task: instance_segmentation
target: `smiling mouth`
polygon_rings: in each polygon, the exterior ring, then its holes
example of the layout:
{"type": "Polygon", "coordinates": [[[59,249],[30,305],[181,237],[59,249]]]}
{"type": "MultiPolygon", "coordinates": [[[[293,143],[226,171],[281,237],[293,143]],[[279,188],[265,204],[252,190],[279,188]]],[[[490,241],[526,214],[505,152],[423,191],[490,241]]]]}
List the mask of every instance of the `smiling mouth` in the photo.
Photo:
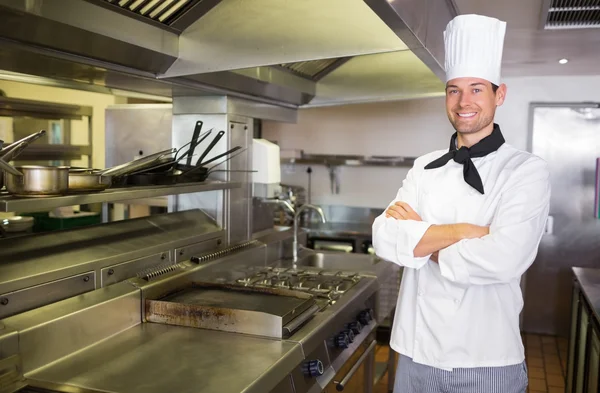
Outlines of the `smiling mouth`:
{"type": "Polygon", "coordinates": [[[477,113],[478,112],[472,112],[468,113],[457,113],[457,115],[461,118],[470,118],[474,117],[477,113]]]}

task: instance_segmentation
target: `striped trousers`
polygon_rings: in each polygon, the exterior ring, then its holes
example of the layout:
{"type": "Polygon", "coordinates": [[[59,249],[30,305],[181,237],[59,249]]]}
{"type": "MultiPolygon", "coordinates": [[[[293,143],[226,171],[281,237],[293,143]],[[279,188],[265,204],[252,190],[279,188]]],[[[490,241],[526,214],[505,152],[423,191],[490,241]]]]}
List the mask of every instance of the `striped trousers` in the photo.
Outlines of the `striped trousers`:
{"type": "Polygon", "coordinates": [[[447,371],[416,363],[410,358],[400,354],[396,374],[393,393],[525,393],[528,385],[527,369],[525,363],[502,367],[456,368],[451,371],[447,371]]]}

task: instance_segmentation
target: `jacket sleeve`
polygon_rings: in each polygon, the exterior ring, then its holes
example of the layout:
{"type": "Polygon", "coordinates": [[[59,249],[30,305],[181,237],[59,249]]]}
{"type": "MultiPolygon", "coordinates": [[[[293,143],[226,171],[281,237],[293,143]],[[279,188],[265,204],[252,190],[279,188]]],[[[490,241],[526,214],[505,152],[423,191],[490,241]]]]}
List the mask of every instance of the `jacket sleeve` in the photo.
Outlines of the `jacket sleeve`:
{"type": "Polygon", "coordinates": [[[550,191],[549,173],[546,162],[535,157],[527,160],[513,174],[501,196],[498,209],[490,226],[490,234],[478,239],[463,240],[440,251],[438,261],[442,276],[453,282],[465,285],[481,285],[507,283],[520,277],[534,261],[544,230],[549,211],[550,191]]]}
{"type": "MultiPolygon", "coordinates": [[[[428,261],[430,256],[418,258],[414,257],[414,249],[421,239],[431,224],[422,221],[404,220],[398,220],[391,217],[386,219],[385,212],[375,219],[372,227],[373,239],[373,245],[376,255],[381,258],[405,267],[418,269],[424,266],[428,261]]],[[[420,175],[424,169],[418,165],[419,161],[416,161],[415,164],[408,173],[407,176],[397,194],[396,198],[392,201],[388,207],[398,201],[402,201],[409,204],[419,214],[418,197],[418,186],[420,175]]]]}

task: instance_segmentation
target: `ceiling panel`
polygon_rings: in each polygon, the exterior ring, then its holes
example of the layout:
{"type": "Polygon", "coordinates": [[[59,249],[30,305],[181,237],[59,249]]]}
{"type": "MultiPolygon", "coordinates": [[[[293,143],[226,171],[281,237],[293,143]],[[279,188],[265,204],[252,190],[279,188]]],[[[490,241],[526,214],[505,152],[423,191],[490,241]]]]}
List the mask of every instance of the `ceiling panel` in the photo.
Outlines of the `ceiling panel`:
{"type": "MultiPolygon", "coordinates": [[[[498,18],[507,22],[507,29],[503,57],[503,76],[570,75],[600,75],[600,32],[596,29],[552,30],[544,29],[544,0],[505,0],[501,1],[489,0],[455,0],[458,9],[460,14],[476,13],[498,18]],[[567,64],[561,65],[558,61],[564,58],[569,60],[567,64]]],[[[580,0],[569,0],[573,4],[580,0]]]]}

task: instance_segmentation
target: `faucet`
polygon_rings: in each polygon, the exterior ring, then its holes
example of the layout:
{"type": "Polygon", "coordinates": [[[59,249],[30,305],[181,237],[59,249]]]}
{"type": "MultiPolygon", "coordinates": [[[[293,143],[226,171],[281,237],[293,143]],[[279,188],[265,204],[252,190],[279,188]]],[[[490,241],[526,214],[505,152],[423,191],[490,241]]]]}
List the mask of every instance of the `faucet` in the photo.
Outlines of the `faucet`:
{"type": "Polygon", "coordinates": [[[275,199],[263,199],[262,202],[267,203],[277,204],[281,205],[289,210],[292,213],[293,217],[296,213],[294,208],[289,201],[280,199],[273,198],[275,199]]]}
{"type": "Polygon", "coordinates": [[[326,219],[322,208],[311,204],[305,204],[298,208],[294,217],[294,226],[293,249],[293,260],[294,266],[298,259],[298,235],[299,219],[300,215],[304,210],[311,209],[315,210],[320,216],[322,222],[325,223],[326,219]]]}

